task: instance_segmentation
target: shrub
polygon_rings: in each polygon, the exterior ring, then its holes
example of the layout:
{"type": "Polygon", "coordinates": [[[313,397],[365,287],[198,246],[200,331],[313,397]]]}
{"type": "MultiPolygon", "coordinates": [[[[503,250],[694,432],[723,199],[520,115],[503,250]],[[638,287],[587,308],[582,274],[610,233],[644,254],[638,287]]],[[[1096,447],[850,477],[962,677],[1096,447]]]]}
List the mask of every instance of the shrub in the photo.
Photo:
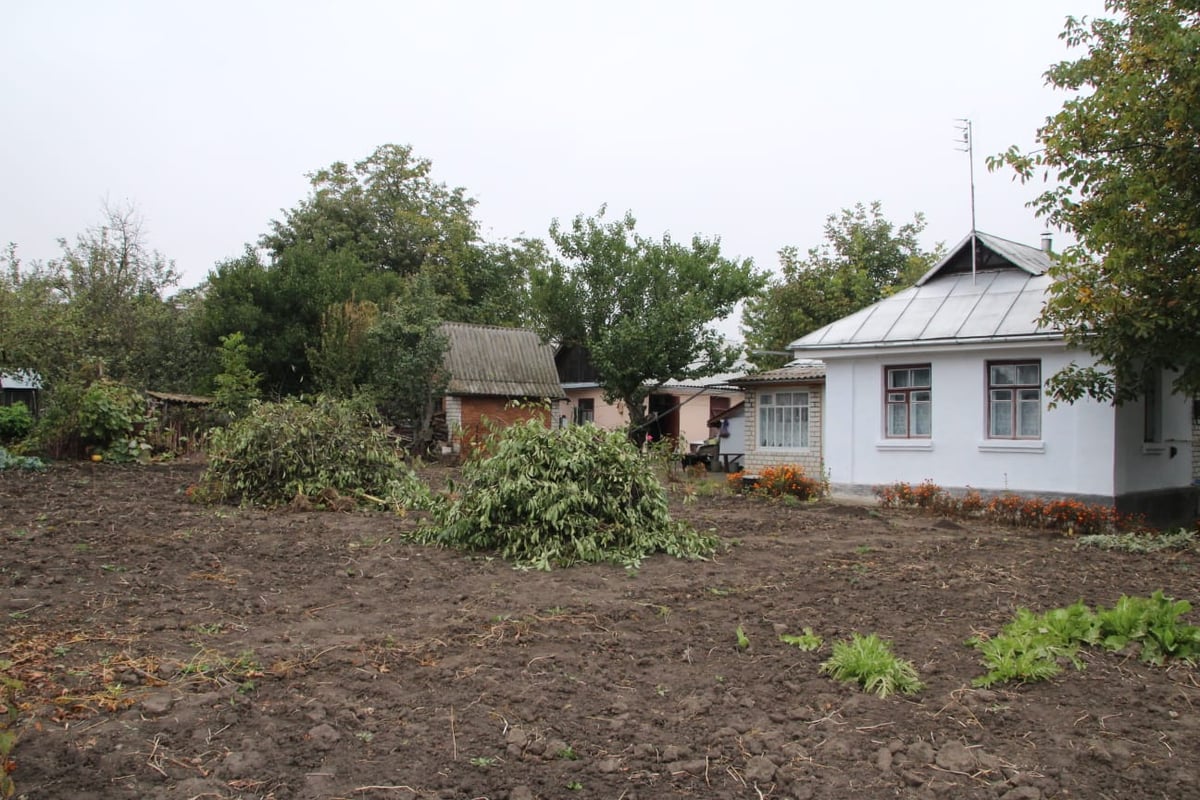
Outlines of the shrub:
{"type": "MultiPolygon", "coordinates": [[[[749,489],[750,494],[768,497],[793,497],[803,500],[817,499],[828,494],[828,485],[826,479],[809,477],[802,466],[794,465],[783,465],[763,468],[749,489]]],[[[738,471],[727,476],[728,485],[734,490],[740,492],[745,490],[744,471],[738,471]]]]}
{"type": "Polygon", "coordinates": [[[452,486],[433,511],[437,527],[426,526],[421,535],[427,541],[470,550],[493,550],[521,565],[543,569],[580,562],[615,562],[633,565],[652,552],[664,552],[677,557],[700,558],[715,551],[716,537],[699,533],[670,517],[666,492],[648,462],[623,432],[607,432],[590,425],[550,428],[537,418],[486,432],[482,445],[462,467],[462,485],[452,486]]]}
{"type": "Polygon", "coordinates": [[[820,671],[830,674],[835,680],[858,683],[865,691],[884,697],[897,691],[906,694],[915,694],[923,688],[912,662],[900,659],[892,653],[890,644],[873,634],[863,637],[856,633],[850,639],[834,643],[831,657],[820,666],[820,671]]]}
{"type": "Polygon", "coordinates": [[[247,416],[211,433],[208,452],[209,462],[199,487],[202,498],[276,507],[301,497],[312,498],[347,495],[359,498],[366,496],[407,507],[422,503],[422,488],[367,409],[361,404],[318,397],[312,404],[292,399],[281,402],[253,405],[247,416]]]}
{"type": "Polygon", "coordinates": [[[84,441],[104,449],[120,439],[130,438],[134,433],[136,424],[145,422],[146,401],[142,395],[132,388],[111,380],[101,379],[91,384],[84,392],[81,398],[78,413],[79,434],[84,441]]]}
{"type": "Polygon", "coordinates": [[[33,471],[41,471],[46,469],[46,464],[41,459],[30,456],[22,456],[14,455],[4,448],[0,447],[0,471],[4,471],[10,469],[15,469],[33,471]]]}
{"type": "Polygon", "coordinates": [[[889,508],[916,508],[951,516],[976,517],[1014,526],[1059,530],[1069,534],[1098,534],[1113,530],[1133,530],[1144,528],[1145,522],[1139,517],[1119,514],[1113,507],[1086,504],[1072,499],[1044,499],[1011,494],[1000,495],[985,501],[978,491],[970,490],[960,499],[930,481],[926,481],[916,486],[901,482],[875,488],[875,494],[882,506],[889,508]]]}
{"type": "Polygon", "coordinates": [[[16,442],[26,437],[33,428],[34,420],[29,408],[23,403],[19,402],[9,406],[0,406],[0,441],[7,442],[16,442]]]}

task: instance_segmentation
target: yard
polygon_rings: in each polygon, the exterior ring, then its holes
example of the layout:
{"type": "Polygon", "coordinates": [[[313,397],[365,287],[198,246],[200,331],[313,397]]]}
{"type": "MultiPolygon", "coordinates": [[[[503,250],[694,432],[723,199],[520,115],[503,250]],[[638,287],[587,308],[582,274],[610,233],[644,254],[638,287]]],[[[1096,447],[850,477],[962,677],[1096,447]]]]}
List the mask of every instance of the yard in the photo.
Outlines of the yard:
{"type": "Polygon", "coordinates": [[[1141,556],[1079,547],[1066,538],[857,506],[777,503],[721,493],[673,503],[676,516],[719,533],[726,547],[705,563],[654,556],[635,570],[604,564],[541,573],[518,571],[502,561],[410,544],[414,520],[383,513],[250,510],[194,504],[186,496],[201,466],[179,461],[140,469],[88,463],[55,467],[46,474],[1,474],[0,659],[23,684],[13,777],[18,797],[42,798],[339,798],[405,800],[412,798],[935,798],[1200,798],[1200,680],[1193,666],[1150,667],[1132,656],[1085,650],[1085,666],[1043,683],[974,689],[970,682],[985,671],[967,638],[997,631],[1021,606],[1040,611],[1073,603],[1112,604],[1123,594],[1200,599],[1200,558],[1195,550],[1141,556]],[[915,696],[874,697],[818,672],[832,642],[854,632],[877,633],[914,664],[927,688],[915,696]],[[826,639],[822,650],[808,653],[779,640],[808,626],[826,639]]]}

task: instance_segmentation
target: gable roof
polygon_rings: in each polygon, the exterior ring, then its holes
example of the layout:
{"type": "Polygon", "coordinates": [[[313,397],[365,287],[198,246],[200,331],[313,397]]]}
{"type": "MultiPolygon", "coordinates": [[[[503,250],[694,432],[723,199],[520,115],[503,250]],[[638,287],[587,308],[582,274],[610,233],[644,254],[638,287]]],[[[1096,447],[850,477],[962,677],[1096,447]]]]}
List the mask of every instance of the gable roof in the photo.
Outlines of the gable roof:
{"type": "Polygon", "coordinates": [[[788,347],[794,351],[818,351],[913,346],[1060,339],[1062,332],[1041,328],[1038,322],[1051,281],[1046,272],[1050,265],[1050,255],[1039,249],[977,232],[974,275],[972,271],[971,236],[965,237],[953,250],[913,286],[795,340],[788,347]]]}
{"type": "Polygon", "coordinates": [[[535,332],[529,330],[453,322],[442,324],[440,330],[449,340],[446,362],[450,377],[446,393],[453,395],[482,395],[520,398],[559,399],[565,397],[555,366],[553,347],[543,343],[535,332]]]}

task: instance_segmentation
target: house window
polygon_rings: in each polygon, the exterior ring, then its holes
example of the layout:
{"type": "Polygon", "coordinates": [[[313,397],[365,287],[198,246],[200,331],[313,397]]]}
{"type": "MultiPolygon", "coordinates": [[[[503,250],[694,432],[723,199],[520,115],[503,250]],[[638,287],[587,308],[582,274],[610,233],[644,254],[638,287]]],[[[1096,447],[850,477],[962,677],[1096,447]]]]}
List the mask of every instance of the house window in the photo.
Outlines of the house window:
{"type": "Polygon", "coordinates": [[[927,438],[931,436],[932,393],[931,388],[931,366],[921,365],[886,368],[885,416],[886,422],[886,436],[890,438],[927,438]]]}
{"type": "Polygon", "coordinates": [[[1143,387],[1144,431],[1143,441],[1147,443],[1157,443],[1162,442],[1162,397],[1160,389],[1162,377],[1161,370],[1154,369],[1146,378],[1143,387]]]}
{"type": "Polygon", "coordinates": [[[588,423],[594,423],[595,417],[595,400],[592,398],[583,398],[578,400],[575,410],[575,424],[580,425],[588,423]]]}
{"type": "Polygon", "coordinates": [[[1041,437],[1041,394],[1040,361],[1027,362],[987,363],[988,385],[988,438],[1037,439],[1041,437]]]}
{"type": "Polygon", "coordinates": [[[807,448],[809,444],[809,401],[810,397],[808,392],[776,392],[772,393],[759,393],[758,398],[758,426],[757,437],[760,448],[807,448]]]}

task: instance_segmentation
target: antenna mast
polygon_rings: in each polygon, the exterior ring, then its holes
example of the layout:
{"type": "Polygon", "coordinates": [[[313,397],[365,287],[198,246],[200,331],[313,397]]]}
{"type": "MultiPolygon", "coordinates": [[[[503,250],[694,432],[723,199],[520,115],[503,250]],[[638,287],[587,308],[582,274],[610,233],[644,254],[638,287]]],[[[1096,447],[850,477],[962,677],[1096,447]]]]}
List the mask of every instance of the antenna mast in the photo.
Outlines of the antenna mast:
{"type": "Polygon", "coordinates": [[[962,136],[959,141],[962,146],[957,149],[968,154],[970,182],[971,235],[972,259],[972,282],[975,282],[977,258],[977,246],[975,200],[975,189],[973,165],[973,139],[972,120],[965,118],[960,118],[956,120],[960,124],[958,128],[962,136]]]}

